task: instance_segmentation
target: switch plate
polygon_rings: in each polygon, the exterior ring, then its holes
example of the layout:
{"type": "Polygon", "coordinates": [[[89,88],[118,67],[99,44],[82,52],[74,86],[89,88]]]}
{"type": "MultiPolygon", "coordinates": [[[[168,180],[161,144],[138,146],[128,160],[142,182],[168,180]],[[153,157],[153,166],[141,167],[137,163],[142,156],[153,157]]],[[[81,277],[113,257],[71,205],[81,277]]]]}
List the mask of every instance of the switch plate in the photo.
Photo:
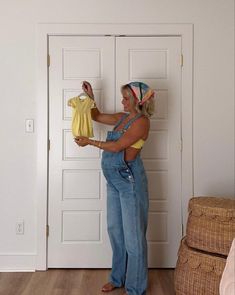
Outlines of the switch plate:
{"type": "Polygon", "coordinates": [[[16,224],[16,234],[22,234],[23,236],[24,232],[24,221],[18,221],[16,224]]]}
{"type": "Polygon", "coordinates": [[[25,131],[31,133],[35,132],[34,131],[34,120],[32,119],[26,119],[25,122],[25,131]]]}

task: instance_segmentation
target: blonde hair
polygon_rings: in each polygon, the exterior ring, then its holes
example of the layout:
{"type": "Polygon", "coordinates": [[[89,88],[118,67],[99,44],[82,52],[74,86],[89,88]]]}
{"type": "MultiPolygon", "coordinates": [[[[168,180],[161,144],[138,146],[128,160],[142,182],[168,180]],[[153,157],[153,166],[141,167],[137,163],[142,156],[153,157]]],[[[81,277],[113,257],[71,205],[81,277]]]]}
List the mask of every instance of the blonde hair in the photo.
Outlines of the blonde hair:
{"type": "Polygon", "coordinates": [[[130,89],[128,84],[126,84],[121,87],[121,92],[125,91],[128,93],[128,97],[130,98],[131,105],[134,106],[135,106],[136,111],[147,117],[151,117],[154,113],[155,105],[154,95],[149,99],[142,104],[144,105],[141,105],[137,103],[135,103],[135,97],[134,97],[132,92],[130,89]]]}

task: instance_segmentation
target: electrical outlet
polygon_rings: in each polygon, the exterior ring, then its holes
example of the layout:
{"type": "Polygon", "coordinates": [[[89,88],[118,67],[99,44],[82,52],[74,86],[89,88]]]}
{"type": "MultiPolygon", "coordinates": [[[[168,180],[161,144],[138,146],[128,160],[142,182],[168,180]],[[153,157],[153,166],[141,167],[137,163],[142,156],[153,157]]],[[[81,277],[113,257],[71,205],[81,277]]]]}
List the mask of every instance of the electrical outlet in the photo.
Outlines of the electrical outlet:
{"type": "Polygon", "coordinates": [[[25,122],[25,131],[31,133],[35,132],[34,131],[34,120],[32,119],[26,119],[25,122]]]}
{"type": "Polygon", "coordinates": [[[16,234],[22,234],[23,236],[24,232],[24,221],[20,221],[16,223],[16,234]]]}

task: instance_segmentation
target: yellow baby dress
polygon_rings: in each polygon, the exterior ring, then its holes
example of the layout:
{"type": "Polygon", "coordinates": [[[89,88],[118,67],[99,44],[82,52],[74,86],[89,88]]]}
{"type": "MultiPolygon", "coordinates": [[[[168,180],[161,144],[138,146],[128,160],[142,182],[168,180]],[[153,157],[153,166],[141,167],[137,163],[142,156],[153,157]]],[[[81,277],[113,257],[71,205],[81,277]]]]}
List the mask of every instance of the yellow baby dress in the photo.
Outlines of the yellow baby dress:
{"type": "Polygon", "coordinates": [[[94,137],[93,130],[91,114],[91,109],[96,107],[94,100],[90,98],[90,97],[83,93],[79,95],[68,100],[68,106],[70,106],[73,108],[72,117],[72,133],[74,137],[80,136],[93,137],[94,137]]]}

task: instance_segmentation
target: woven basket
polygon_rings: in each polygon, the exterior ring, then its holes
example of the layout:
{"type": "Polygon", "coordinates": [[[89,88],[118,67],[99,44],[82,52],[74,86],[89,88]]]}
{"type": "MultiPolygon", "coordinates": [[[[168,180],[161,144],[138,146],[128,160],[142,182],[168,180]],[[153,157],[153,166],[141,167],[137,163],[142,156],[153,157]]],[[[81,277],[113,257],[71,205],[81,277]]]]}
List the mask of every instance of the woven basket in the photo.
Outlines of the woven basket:
{"type": "Polygon", "coordinates": [[[226,258],[223,255],[207,254],[202,251],[196,250],[191,248],[187,246],[185,237],[184,239],[182,239],[180,248],[178,252],[178,258],[176,267],[174,275],[174,280],[176,295],[219,295],[219,286],[221,278],[226,262],[226,258]]]}
{"type": "Polygon", "coordinates": [[[212,197],[193,197],[189,202],[189,213],[186,232],[187,238],[187,243],[190,247],[217,254],[228,255],[232,242],[235,237],[235,200],[222,198],[212,197]]]}

